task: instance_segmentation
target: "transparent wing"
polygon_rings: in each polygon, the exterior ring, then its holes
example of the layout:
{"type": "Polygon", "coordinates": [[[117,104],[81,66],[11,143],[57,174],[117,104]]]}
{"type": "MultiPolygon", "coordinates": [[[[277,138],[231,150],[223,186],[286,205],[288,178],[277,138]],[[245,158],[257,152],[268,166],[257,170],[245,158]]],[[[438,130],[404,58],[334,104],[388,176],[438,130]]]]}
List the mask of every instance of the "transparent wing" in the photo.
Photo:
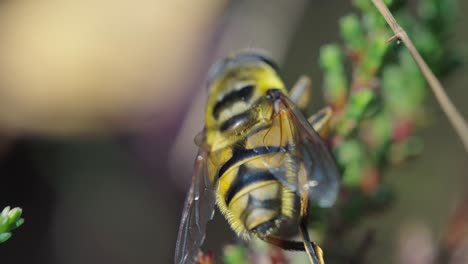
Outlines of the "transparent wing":
{"type": "Polygon", "coordinates": [[[283,95],[278,107],[280,111],[285,111],[289,115],[294,138],[291,152],[295,159],[299,161],[300,166],[299,171],[304,168],[308,182],[304,186],[300,186],[303,190],[308,192],[309,200],[316,202],[322,207],[329,207],[333,205],[336,200],[339,191],[340,181],[339,173],[334,160],[329,150],[319,135],[315,132],[310,124],[290,99],[283,95]]]}
{"type": "Polygon", "coordinates": [[[270,166],[270,171],[279,181],[288,183],[288,187],[299,194],[307,191],[309,200],[317,204],[322,207],[329,207],[333,205],[338,195],[340,178],[339,173],[334,160],[326,145],[292,101],[281,93],[278,98],[273,101],[274,113],[272,127],[272,131],[276,128],[277,132],[273,132],[267,136],[272,138],[264,141],[276,141],[275,146],[282,146],[276,154],[276,162],[271,162],[277,166],[270,166]],[[301,182],[298,178],[305,175],[306,182],[301,182]]]}
{"type": "Polygon", "coordinates": [[[185,202],[176,245],[175,260],[175,264],[190,264],[195,263],[202,244],[205,238],[206,224],[213,218],[215,203],[215,183],[210,180],[208,173],[208,156],[207,152],[200,150],[197,156],[195,163],[194,173],[191,186],[185,202]]]}

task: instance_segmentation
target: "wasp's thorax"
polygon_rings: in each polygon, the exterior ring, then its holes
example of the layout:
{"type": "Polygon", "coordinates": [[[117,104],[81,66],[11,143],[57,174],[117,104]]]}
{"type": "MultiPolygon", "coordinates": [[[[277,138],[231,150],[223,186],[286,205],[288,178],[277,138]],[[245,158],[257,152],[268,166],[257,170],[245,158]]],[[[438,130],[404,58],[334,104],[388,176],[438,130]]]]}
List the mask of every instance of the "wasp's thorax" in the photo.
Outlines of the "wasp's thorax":
{"type": "Polygon", "coordinates": [[[206,140],[209,145],[216,148],[220,147],[224,147],[241,137],[254,127],[264,121],[269,120],[272,113],[271,100],[267,100],[268,91],[275,89],[286,93],[283,83],[279,77],[274,67],[263,61],[255,58],[251,58],[247,61],[232,59],[222,65],[223,69],[218,74],[210,83],[210,96],[208,100],[205,121],[206,119],[206,140]]]}

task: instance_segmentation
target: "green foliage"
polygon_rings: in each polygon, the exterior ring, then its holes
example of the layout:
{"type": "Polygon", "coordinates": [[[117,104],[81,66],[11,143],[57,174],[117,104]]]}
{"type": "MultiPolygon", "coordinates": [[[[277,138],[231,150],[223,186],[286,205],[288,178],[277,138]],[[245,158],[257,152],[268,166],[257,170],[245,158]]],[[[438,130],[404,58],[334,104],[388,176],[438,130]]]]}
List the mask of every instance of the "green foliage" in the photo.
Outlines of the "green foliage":
{"type": "Polygon", "coordinates": [[[238,246],[227,246],[224,251],[223,262],[227,264],[248,263],[248,259],[247,252],[245,248],[246,247],[238,246]]]}
{"type": "MultiPolygon", "coordinates": [[[[334,150],[343,173],[343,183],[345,188],[360,189],[370,195],[378,190],[379,182],[374,182],[373,186],[366,184],[366,171],[377,172],[378,179],[383,169],[395,161],[401,161],[417,154],[422,148],[421,141],[412,135],[415,130],[425,123],[425,101],[428,91],[425,81],[413,59],[402,45],[386,42],[392,35],[391,30],[371,2],[367,0],[354,0],[353,5],[360,10],[361,15],[353,14],[343,17],[340,21],[340,31],[345,45],[330,44],[321,49],[320,64],[324,72],[325,80],[325,98],[329,104],[333,106],[336,113],[334,131],[334,150]],[[344,70],[344,63],[351,64],[351,75],[347,76],[344,70]],[[342,54],[346,54],[344,59],[342,54]]],[[[455,11],[455,1],[419,0],[417,7],[419,17],[414,18],[404,1],[385,1],[392,7],[394,14],[411,37],[418,49],[429,62],[430,66],[439,74],[446,73],[457,64],[447,46],[447,38],[451,28],[455,11]]]]}
{"type": "Polygon", "coordinates": [[[325,96],[329,102],[334,102],[338,105],[342,105],[344,103],[346,96],[346,92],[348,84],[346,79],[345,74],[343,59],[343,54],[340,48],[336,45],[327,45],[321,48],[321,59],[320,63],[322,68],[326,69],[327,73],[324,77],[325,86],[329,88],[325,92],[325,96]]]}
{"type": "MultiPolygon", "coordinates": [[[[334,127],[331,140],[336,158],[342,172],[342,195],[337,205],[337,212],[333,217],[339,219],[336,224],[327,228],[331,230],[351,230],[354,224],[360,221],[370,213],[383,212],[394,196],[392,190],[382,182],[382,176],[386,168],[420,154],[423,148],[422,140],[413,133],[427,123],[425,102],[429,92],[426,82],[417,65],[404,46],[396,42],[390,43],[385,42],[394,34],[369,0],[355,0],[353,5],[360,10],[360,15],[354,14],[348,15],[340,20],[340,30],[344,45],[332,44],[325,47],[333,47],[333,54],[340,54],[340,60],[330,58],[330,48],[321,49],[320,63],[325,75],[324,93],[326,101],[335,108],[334,127]],[[350,74],[343,72],[343,63],[351,66],[350,74]],[[339,80],[340,85],[338,90],[336,81],[328,80],[339,80]]],[[[450,48],[448,38],[452,27],[455,10],[455,1],[428,0],[417,2],[418,17],[414,17],[405,1],[387,1],[394,15],[406,31],[430,66],[439,76],[446,74],[459,64],[450,48]]],[[[321,235],[328,241],[336,241],[345,235],[325,232],[321,235]]],[[[342,252],[347,250],[336,246],[327,249],[333,252],[342,252]]]]}
{"type": "Polygon", "coordinates": [[[9,206],[4,208],[2,212],[0,214],[0,243],[2,243],[8,240],[11,236],[11,231],[17,228],[23,224],[25,219],[21,218],[22,210],[21,208],[16,207],[12,209],[9,206]]]}

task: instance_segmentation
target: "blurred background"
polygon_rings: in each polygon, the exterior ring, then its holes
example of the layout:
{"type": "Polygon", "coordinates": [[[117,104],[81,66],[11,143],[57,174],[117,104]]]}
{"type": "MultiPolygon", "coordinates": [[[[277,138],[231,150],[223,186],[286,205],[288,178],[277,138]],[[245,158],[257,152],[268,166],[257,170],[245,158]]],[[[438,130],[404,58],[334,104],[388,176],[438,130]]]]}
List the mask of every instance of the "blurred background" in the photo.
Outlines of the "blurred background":
{"type": "MultiPolygon", "coordinates": [[[[281,66],[285,82],[290,87],[301,74],[312,76],[314,86],[313,110],[322,106],[321,72],[318,66],[319,47],[327,43],[339,41],[337,19],[353,10],[348,1],[223,1],[216,0],[182,1],[117,0],[37,1],[0,1],[0,209],[7,205],[23,207],[25,223],[8,242],[0,245],[0,260],[4,263],[171,263],[184,198],[189,186],[196,148],[192,138],[202,129],[204,101],[207,95],[204,79],[210,65],[218,59],[244,48],[259,48],[269,51],[281,66]]],[[[450,216],[467,188],[468,165],[465,152],[432,96],[429,100],[430,119],[426,128],[417,134],[424,139],[424,151],[415,159],[386,171],[385,180],[396,189],[396,198],[385,214],[367,218],[354,232],[370,228],[376,229],[376,238],[369,255],[369,263],[399,263],[399,256],[414,239],[438,240],[443,234],[450,216]]],[[[463,66],[443,80],[449,94],[464,116],[468,116],[467,67],[463,66]]],[[[208,228],[207,248],[217,252],[223,245],[237,241],[222,217],[218,214],[208,228]]],[[[453,43],[465,55],[468,41],[467,17],[457,17],[453,43]]],[[[468,2],[459,1],[459,14],[468,13],[468,2]]]]}

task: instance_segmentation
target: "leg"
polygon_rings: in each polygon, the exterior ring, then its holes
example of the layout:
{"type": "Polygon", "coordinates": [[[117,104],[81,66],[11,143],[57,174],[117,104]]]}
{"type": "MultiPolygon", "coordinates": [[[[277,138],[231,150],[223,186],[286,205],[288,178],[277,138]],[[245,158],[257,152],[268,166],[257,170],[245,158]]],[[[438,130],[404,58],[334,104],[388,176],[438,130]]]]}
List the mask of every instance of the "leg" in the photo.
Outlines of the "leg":
{"type": "Polygon", "coordinates": [[[323,257],[323,252],[321,248],[313,242],[310,239],[306,225],[306,222],[304,218],[303,222],[302,220],[300,226],[300,231],[302,236],[305,249],[308,254],[309,259],[311,263],[312,264],[325,264],[323,257]]]}
{"type": "Polygon", "coordinates": [[[323,256],[323,252],[321,248],[314,243],[310,241],[307,230],[306,226],[301,223],[300,230],[304,240],[309,242],[305,243],[307,242],[292,241],[270,236],[264,237],[257,236],[266,242],[273,245],[277,246],[285,250],[306,251],[312,264],[324,264],[323,256]]]}
{"type": "Polygon", "coordinates": [[[301,76],[294,86],[293,87],[290,92],[290,99],[302,110],[304,110],[308,105],[309,104],[312,92],[311,87],[311,79],[306,76],[301,76]]]}
{"type": "Polygon", "coordinates": [[[310,123],[315,131],[323,138],[325,138],[328,132],[329,124],[333,113],[331,107],[326,107],[321,110],[312,116],[308,118],[309,123],[310,123]]]}
{"type": "Polygon", "coordinates": [[[258,236],[261,239],[270,244],[274,245],[283,249],[286,250],[301,251],[305,251],[304,245],[303,242],[296,241],[284,240],[283,239],[271,236],[262,237],[258,236]]]}
{"type": "MultiPolygon", "coordinates": [[[[303,239],[304,247],[307,253],[311,264],[325,264],[323,257],[323,252],[321,248],[313,242],[310,239],[307,228],[307,222],[309,195],[308,191],[302,191],[300,195],[301,202],[300,207],[300,215],[301,217],[299,223],[299,227],[302,238],[303,239]]],[[[304,175],[298,179],[300,186],[304,186],[305,183],[307,183],[307,177],[308,176],[304,175]]]]}

